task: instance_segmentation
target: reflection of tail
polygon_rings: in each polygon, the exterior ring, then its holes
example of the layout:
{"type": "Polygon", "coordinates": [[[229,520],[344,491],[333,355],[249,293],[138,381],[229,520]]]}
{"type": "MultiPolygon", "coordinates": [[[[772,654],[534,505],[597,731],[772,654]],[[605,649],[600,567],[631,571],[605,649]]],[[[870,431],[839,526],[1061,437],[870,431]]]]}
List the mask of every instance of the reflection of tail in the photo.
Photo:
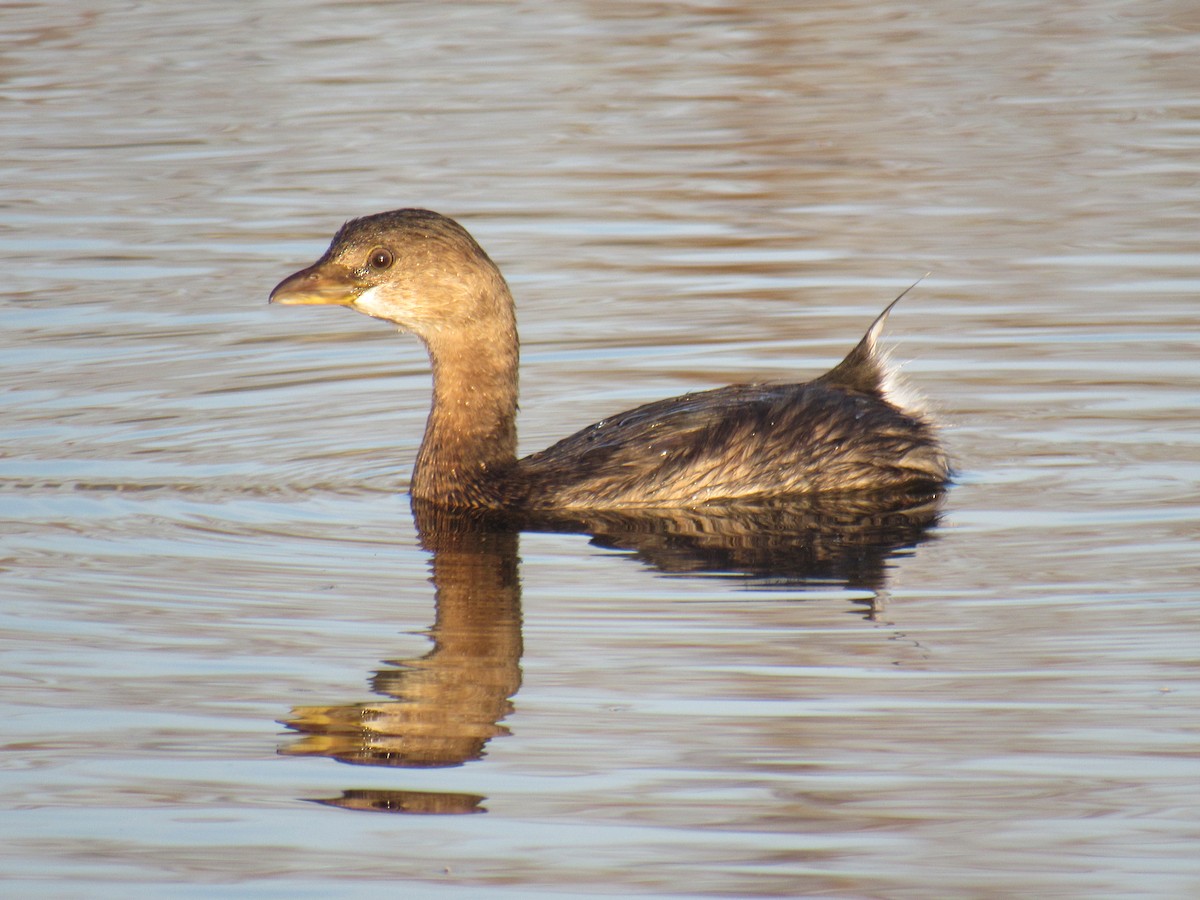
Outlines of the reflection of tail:
{"type": "Polygon", "coordinates": [[[421,534],[426,546],[434,552],[432,565],[436,596],[436,621],[430,632],[435,648],[424,657],[392,662],[373,676],[372,689],[387,699],[343,705],[297,707],[283,724],[305,736],[279,751],[289,755],[320,755],[355,764],[407,767],[455,766],[482,756],[489,739],[509,733],[499,722],[513,710],[510,699],[520,687],[521,627],[516,561],[517,532],[421,534]]]}

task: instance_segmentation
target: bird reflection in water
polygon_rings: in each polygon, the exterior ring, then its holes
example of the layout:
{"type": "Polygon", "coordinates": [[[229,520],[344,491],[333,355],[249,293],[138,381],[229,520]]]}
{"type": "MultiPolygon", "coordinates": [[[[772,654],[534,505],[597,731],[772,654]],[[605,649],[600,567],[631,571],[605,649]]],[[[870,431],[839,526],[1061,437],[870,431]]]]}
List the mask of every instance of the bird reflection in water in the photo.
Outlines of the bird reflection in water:
{"type": "MultiPolygon", "coordinates": [[[[590,534],[595,545],[625,551],[661,572],[722,574],[761,587],[797,590],[816,585],[865,589],[876,599],[885,592],[887,561],[926,540],[938,519],[941,491],[932,490],[918,493],[827,496],[721,509],[523,514],[454,512],[414,503],[414,513],[422,546],[430,553],[436,612],[430,633],[434,648],[423,657],[389,662],[371,678],[371,688],[381,699],[345,705],[295,707],[283,724],[303,736],[279,751],[287,755],[322,756],[353,764],[409,768],[458,766],[481,758],[490,739],[510,733],[502,722],[513,710],[512,698],[521,685],[522,638],[518,560],[519,533],[523,530],[590,534]]],[[[404,813],[471,813],[484,811],[481,797],[472,794],[350,789],[340,797],[316,801],[341,808],[404,813]]],[[[875,614],[873,600],[865,615],[875,614]]]]}

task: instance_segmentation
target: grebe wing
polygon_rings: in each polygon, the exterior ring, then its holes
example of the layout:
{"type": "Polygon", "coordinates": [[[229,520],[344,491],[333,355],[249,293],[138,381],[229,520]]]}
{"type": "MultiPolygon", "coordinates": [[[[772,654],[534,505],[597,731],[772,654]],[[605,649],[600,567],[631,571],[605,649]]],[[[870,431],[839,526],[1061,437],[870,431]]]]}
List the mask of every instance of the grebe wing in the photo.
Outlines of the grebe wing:
{"type": "Polygon", "coordinates": [[[742,384],[658,401],[606,418],[521,461],[520,466],[531,487],[529,502],[533,505],[580,506],[646,506],[806,493],[817,490],[861,490],[859,471],[874,467],[888,434],[907,435],[914,423],[896,409],[871,397],[834,385],[810,384],[742,384]]]}

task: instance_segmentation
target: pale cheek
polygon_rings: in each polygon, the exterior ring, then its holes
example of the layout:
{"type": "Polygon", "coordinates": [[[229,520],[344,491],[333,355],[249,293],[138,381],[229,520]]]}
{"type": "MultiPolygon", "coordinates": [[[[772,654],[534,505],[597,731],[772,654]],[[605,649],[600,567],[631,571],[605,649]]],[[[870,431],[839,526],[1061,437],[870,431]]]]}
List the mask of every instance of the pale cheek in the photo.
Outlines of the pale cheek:
{"type": "Polygon", "coordinates": [[[353,309],[369,316],[380,318],[389,318],[382,301],[380,289],[376,287],[372,287],[363,292],[353,303],[353,309]]]}
{"type": "Polygon", "coordinates": [[[427,308],[418,303],[414,303],[413,298],[397,293],[394,287],[389,291],[383,286],[375,286],[363,291],[351,306],[354,310],[371,317],[391,322],[399,326],[401,330],[422,333],[430,324],[426,316],[427,308]]]}

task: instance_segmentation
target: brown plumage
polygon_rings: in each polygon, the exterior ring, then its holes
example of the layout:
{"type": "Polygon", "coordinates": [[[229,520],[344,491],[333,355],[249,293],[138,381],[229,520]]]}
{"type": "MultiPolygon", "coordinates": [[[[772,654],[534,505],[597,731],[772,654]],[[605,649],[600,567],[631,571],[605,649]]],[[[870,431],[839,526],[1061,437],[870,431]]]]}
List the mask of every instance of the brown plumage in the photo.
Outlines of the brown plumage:
{"type": "Polygon", "coordinates": [[[942,485],[950,474],[932,422],[919,409],[898,399],[893,374],[876,344],[892,302],[850,354],[829,373],[804,384],[740,384],[654,402],[602,420],[523,460],[516,457],[518,343],[512,297],[498,268],[459,223],[428,210],[397,210],[350,221],[339,230],[322,259],[282,281],[271,294],[272,303],[341,305],[391,322],[423,340],[433,368],[433,403],[410,486],[413,499],[452,508],[515,510],[665,508],[802,495],[896,490],[942,485]]]}

